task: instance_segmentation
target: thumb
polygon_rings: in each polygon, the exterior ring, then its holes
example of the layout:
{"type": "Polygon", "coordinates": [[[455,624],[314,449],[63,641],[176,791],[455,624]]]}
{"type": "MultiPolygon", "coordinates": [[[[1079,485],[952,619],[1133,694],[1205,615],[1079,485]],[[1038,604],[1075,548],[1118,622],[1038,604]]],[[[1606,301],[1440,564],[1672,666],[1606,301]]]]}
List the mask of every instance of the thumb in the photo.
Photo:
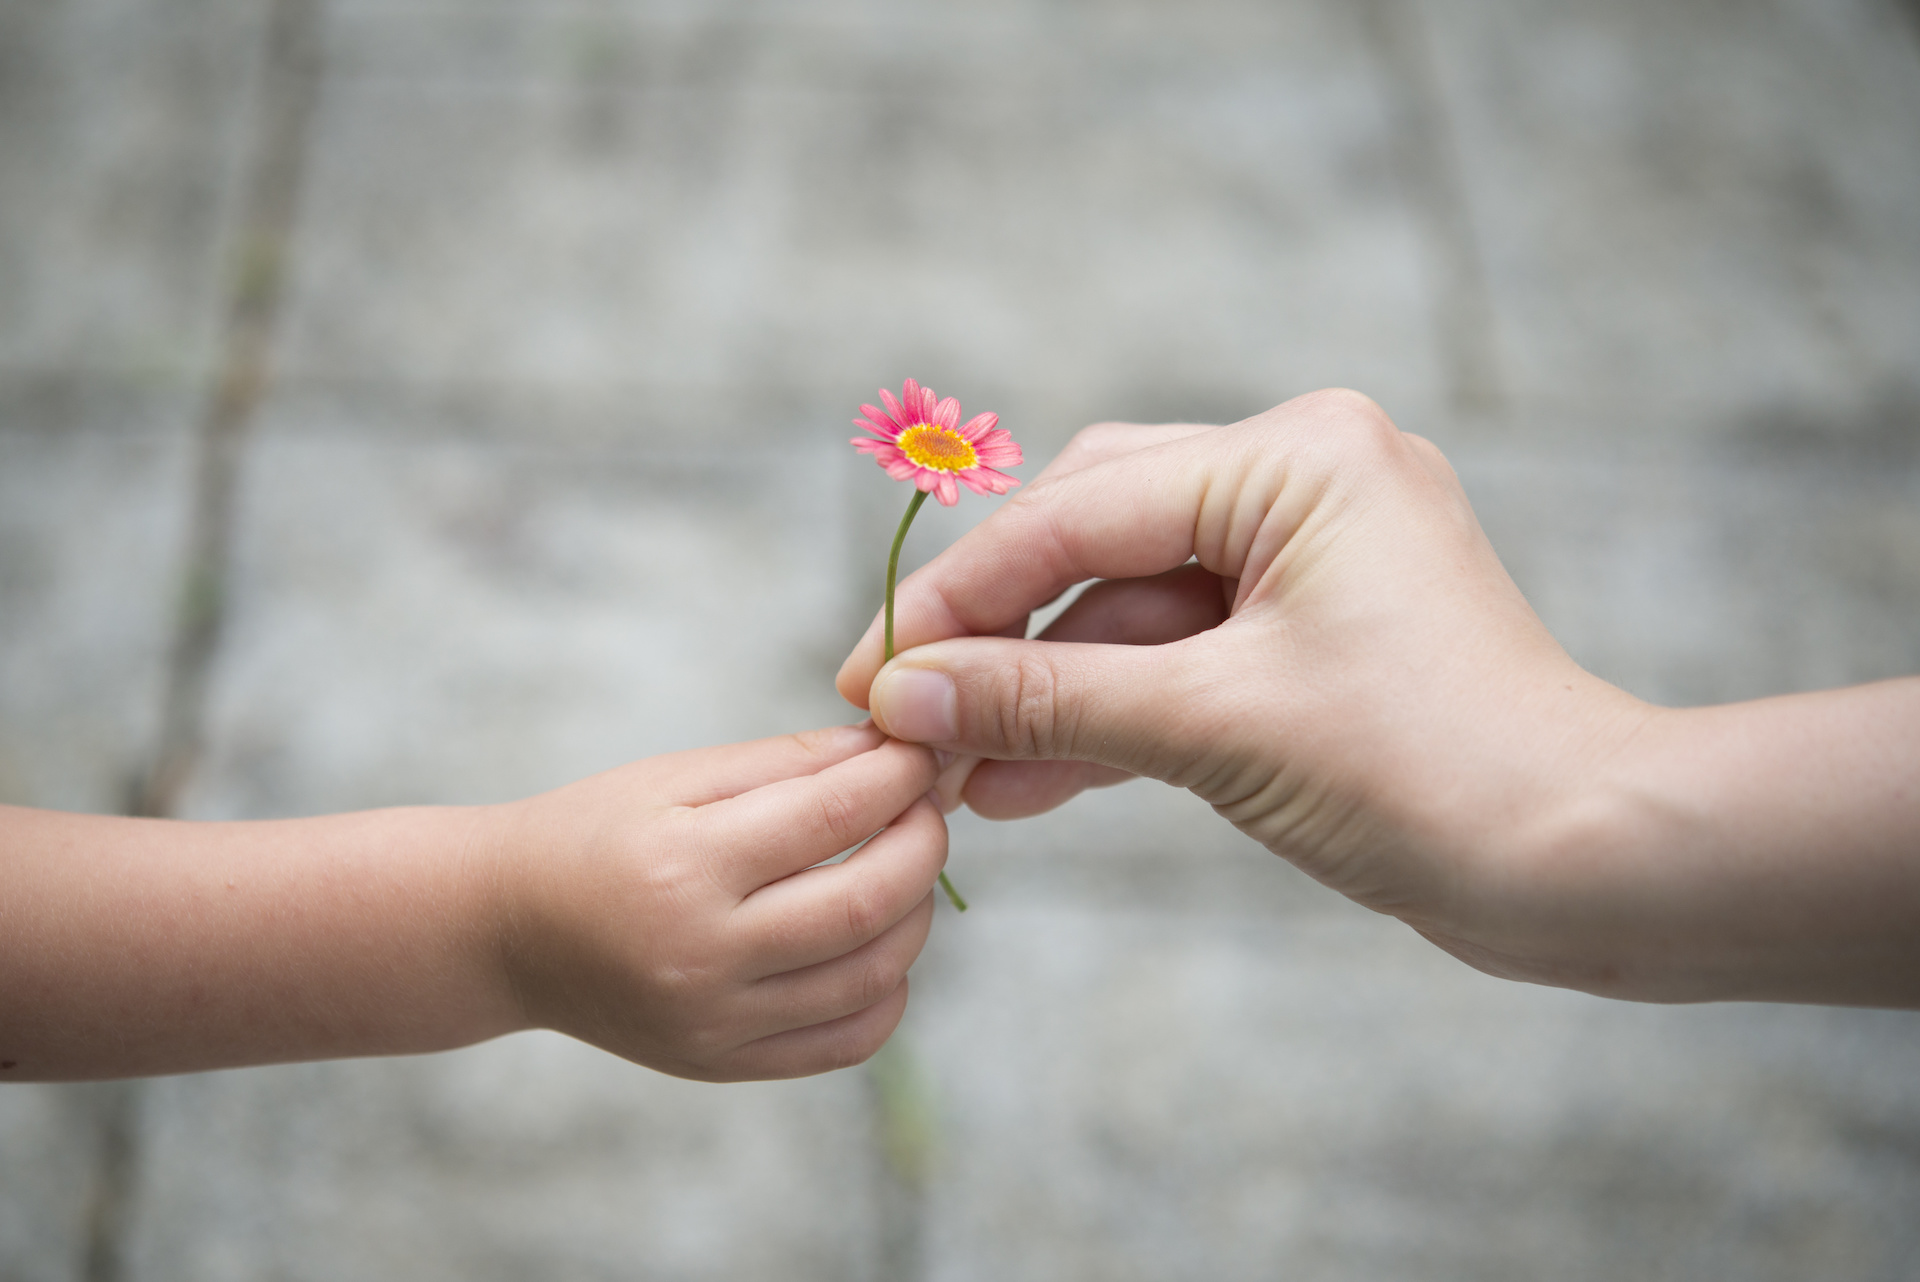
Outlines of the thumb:
{"type": "Polygon", "coordinates": [[[870,691],[873,721],[892,737],[957,752],[1003,760],[1073,760],[1093,762],[1171,781],[1193,763],[1205,736],[1199,732],[1196,702],[1185,696],[1187,642],[1150,646],[1066,643],[973,636],[921,645],[891,661],[877,674],[870,691]]]}

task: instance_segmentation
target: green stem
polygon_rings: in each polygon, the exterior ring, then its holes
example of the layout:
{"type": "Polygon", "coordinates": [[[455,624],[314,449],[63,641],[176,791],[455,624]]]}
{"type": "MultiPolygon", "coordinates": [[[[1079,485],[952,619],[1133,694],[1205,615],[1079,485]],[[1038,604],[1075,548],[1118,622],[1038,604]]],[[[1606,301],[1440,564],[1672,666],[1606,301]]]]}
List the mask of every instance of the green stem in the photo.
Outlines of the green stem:
{"type": "Polygon", "coordinates": [[[886,579],[884,645],[883,663],[894,658],[895,587],[900,553],[909,527],[928,496],[928,491],[916,490],[899,525],[890,551],[886,579]]]}
{"type": "MultiPolygon", "coordinates": [[[[899,525],[890,550],[886,580],[884,615],[884,649],[883,662],[890,661],[894,656],[895,591],[900,553],[907,533],[916,515],[928,497],[928,491],[916,490],[899,525]]],[[[965,912],[969,906],[943,870],[938,877],[938,882],[957,911],[965,912]]]]}

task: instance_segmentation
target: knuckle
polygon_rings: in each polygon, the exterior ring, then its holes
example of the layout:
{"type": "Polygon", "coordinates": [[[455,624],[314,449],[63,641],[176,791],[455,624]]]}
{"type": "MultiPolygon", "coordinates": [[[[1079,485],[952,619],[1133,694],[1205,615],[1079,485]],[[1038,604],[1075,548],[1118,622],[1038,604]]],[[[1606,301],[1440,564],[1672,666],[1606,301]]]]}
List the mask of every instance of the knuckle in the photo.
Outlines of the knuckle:
{"type": "Polygon", "coordinates": [[[877,1030],[856,1026],[830,1041],[825,1049],[825,1069],[829,1071],[853,1067],[863,1063],[873,1056],[891,1033],[891,1028],[877,1030]]]}
{"type": "Polygon", "coordinates": [[[750,1065],[743,1065],[732,1057],[710,1064],[690,1064],[670,1070],[676,1075],[689,1080],[712,1084],[725,1084],[751,1079],[755,1073],[750,1065]]]}
{"type": "MultiPolygon", "coordinates": [[[[704,968],[682,962],[662,961],[652,966],[646,975],[656,1003],[665,1012],[673,1012],[665,1017],[672,1022],[680,1022],[679,1017],[701,1010],[706,1004],[713,986],[711,974],[704,968]]],[[[698,1020],[688,1021],[683,1031],[697,1026],[698,1020]]]]}
{"type": "Polygon", "coordinates": [[[1373,454],[1398,445],[1400,431],[1381,406],[1363,393],[1344,388],[1331,388],[1312,393],[1302,399],[1308,402],[1308,419],[1313,425],[1313,434],[1324,446],[1343,453],[1356,452],[1373,454]]]}
{"type": "Polygon", "coordinates": [[[723,871],[731,861],[732,852],[727,843],[695,814],[681,813],[672,816],[672,824],[659,848],[634,863],[645,896],[666,911],[682,915],[695,913],[718,894],[726,895],[723,871]]]}
{"type": "Polygon", "coordinates": [[[1345,387],[1329,387],[1305,394],[1295,402],[1300,408],[1310,410],[1316,417],[1348,426],[1391,425],[1391,421],[1378,403],[1364,393],[1345,387]]]}
{"type": "Polygon", "coordinates": [[[858,1003],[855,1010],[864,1010],[890,996],[897,987],[904,972],[895,958],[882,953],[863,959],[855,974],[851,998],[858,1003]]]}
{"type": "Polygon", "coordinates": [[[946,819],[937,806],[929,805],[924,809],[911,812],[906,822],[912,826],[914,848],[922,850],[937,864],[943,866],[948,855],[950,835],[946,819]]]}
{"type": "Polygon", "coordinates": [[[1023,654],[1005,671],[1003,697],[998,701],[999,743],[1016,758],[1050,758],[1061,754],[1070,744],[1068,719],[1059,701],[1059,682],[1051,666],[1035,654],[1023,654]]]}
{"type": "Polygon", "coordinates": [[[692,861],[664,857],[645,862],[635,873],[641,884],[640,888],[645,897],[674,911],[687,911],[700,896],[708,884],[708,876],[702,860],[698,866],[692,861]]]}
{"type": "Polygon", "coordinates": [[[683,1031],[678,1039],[678,1048],[682,1057],[692,1064],[705,1068],[712,1068],[725,1059],[728,1053],[735,1049],[734,1039],[726,1035],[716,1026],[709,1024],[694,1024],[683,1031]]]}
{"type": "Polygon", "coordinates": [[[1069,441],[1068,448],[1073,450],[1098,451],[1103,447],[1112,443],[1116,436],[1126,430],[1126,425],[1117,421],[1103,421],[1080,428],[1069,441]]]}
{"type": "Polygon", "coordinates": [[[848,888],[845,899],[846,926],[849,938],[856,946],[875,938],[884,928],[884,906],[880,892],[865,881],[858,881],[848,888]]]}
{"type": "Polygon", "coordinates": [[[813,729],[790,734],[785,738],[806,758],[813,761],[824,761],[830,758],[830,751],[836,731],[829,729],[813,729]]]}
{"type": "Polygon", "coordinates": [[[868,834],[859,831],[859,806],[852,792],[842,784],[830,783],[823,787],[816,799],[818,818],[823,830],[844,846],[850,846],[868,834]]]}
{"type": "Polygon", "coordinates": [[[1457,474],[1442,450],[1426,437],[1411,433],[1403,433],[1400,438],[1411,451],[1415,458],[1435,479],[1454,485],[1458,483],[1457,474]]]}

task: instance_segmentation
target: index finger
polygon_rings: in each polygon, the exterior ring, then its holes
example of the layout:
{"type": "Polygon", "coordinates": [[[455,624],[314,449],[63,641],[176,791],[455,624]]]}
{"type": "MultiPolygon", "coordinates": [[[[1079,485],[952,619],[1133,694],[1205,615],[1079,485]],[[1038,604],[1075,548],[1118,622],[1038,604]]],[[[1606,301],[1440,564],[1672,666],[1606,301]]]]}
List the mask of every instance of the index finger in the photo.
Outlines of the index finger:
{"type": "Polygon", "coordinates": [[[1160,424],[1140,424],[1124,422],[1104,422],[1091,425],[1079,431],[1031,483],[1037,484],[1121,455],[1215,429],[1215,425],[1182,423],[1160,424]]]}
{"type": "Polygon", "coordinates": [[[850,849],[885,827],[932,787],[940,769],[932,750],[890,739],[878,747],[811,774],[784,779],[705,805],[694,811],[695,830],[716,883],[739,897],[850,849]]]}
{"type": "MultiPolygon", "coordinates": [[[[1257,419],[1231,427],[1185,434],[1034,484],[901,584],[896,596],[896,653],[944,638],[995,635],[1074,584],[1090,578],[1135,578],[1164,573],[1195,557],[1216,574],[1236,579],[1254,534],[1265,520],[1286,478],[1284,462],[1272,447],[1274,422],[1257,419]]],[[[872,679],[882,665],[882,642],[877,627],[871,627],[840,670],[836,683],[843,697],[863,708],[872,679]]]]}
{"type": "Polygon", "coordinates": [[[860,724],[807,731],[737,744],[691,749],[650,759],[647,765],[658,793],[677,806],[699,807],[782,779],[813,774],[859,754],[872,751],[887,740],[869,721],[860,724]]]}

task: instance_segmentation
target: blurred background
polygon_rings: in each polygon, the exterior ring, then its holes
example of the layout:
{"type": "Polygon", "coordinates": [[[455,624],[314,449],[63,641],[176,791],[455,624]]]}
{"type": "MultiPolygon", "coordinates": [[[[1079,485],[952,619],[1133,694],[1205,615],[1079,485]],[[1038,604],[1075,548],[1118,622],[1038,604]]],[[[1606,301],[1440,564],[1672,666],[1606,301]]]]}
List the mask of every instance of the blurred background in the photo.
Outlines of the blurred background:
{"type": "MultiPolygon", "coordinates": [[[[522,796],[641,755],[854,719],[829,678],[878,603],[884,549],[906,494],[846,445],[855,406],[908,374],[1003,418],[1037,468],[1090,420],[1232,420],[1330,383],[1360,387],[1449,453],[1520,586],[1580,661],[1648,699],[1699,704],[1920,671],[1920,12],[1895,0],[1183,0],[771,3],[670,0],[0,0],[0,800],[219,819],[522,796]]],[[[1920,1016],[1765,1006],[1644,1008],[1489,980],[1305,881],[1180,793],[1136,782],[1017,826],[956,818],[951,868],[975,909],[938,919],[902,1033],[872,1066],[800,1082],[714,1088],[660,1077],[556,1036],[527,1035],[440,1057],[270,1068],[137,1083],[0,1089],[0,1279],[129,1279],[1907,1279],[1920,1270],[1920,1016]]],[[[918,522],[906,559],[924,561],[994,505],[973,495],[918,522]]]]}

